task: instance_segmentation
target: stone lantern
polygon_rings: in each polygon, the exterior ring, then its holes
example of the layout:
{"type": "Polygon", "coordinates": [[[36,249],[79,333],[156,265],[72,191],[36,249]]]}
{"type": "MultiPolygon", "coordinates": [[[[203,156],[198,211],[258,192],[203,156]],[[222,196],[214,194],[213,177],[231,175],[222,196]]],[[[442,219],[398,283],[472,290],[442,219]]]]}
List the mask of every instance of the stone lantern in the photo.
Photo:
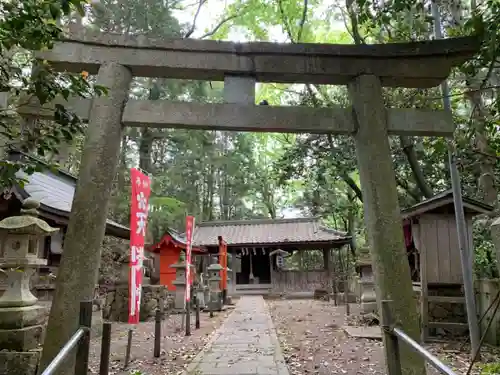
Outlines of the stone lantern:
{"type": "Polygon", "coordinates": [[[40,203],[28,197],[24,202],[21,211],[21,215],[6,218],[0,222],[0,235],[3,241],[0,251],[0,265],[7,278],[7,289],[0,299],[0,348],[7,350],[0,351],[0,373],[28,375],[35,374],[39,358],[39,352],[34,350],[39,346],[43,331],[43,322],[46,308],[36,304],[38,299],[30,292],[30,280],[36,269],[47,264],[46,260],[38,259],[38,247],[39,241],[59,230],[36,217],[40,203]]]}
{"type": "Polygon", "coordinates": [[[371,263],[368,261],[360,261],[356,264],[359,271],[360,278],[358,282],[360,287],[360,297],[361,307],[362,313],[371,313],[377,311],[377,301],[376,296],[374,276],[371,263]]]}
{"type": "Polygon", "coordinates": [[[207,269],[209,276],[209,307],[210,311],[222,311],[222,293],[220,287],[220,280],[221,282],[220,271],[222,270],[222,266],[218,262],[210,265],[207,269]]]}
{"type": "MultiPolygon", "coordinates": [[[[185,311],[185,302],[186,280],[186,262],[182,253],[177,263],[171,265],[170,267],[176,269],[176,279],[172,283],[176,288],[175,293],[174,306],[174,310],[181,311],[185,311]]],[[[191,263],[190,267],[193,268],[193,266],[191,263]]]]}

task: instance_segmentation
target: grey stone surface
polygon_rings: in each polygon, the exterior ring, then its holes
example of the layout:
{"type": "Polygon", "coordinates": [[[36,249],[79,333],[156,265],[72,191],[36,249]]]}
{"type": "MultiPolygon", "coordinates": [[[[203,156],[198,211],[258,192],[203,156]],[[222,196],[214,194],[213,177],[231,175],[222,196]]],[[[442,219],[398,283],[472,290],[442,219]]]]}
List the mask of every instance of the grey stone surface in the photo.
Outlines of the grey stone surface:
{"type": "Polygon", "coordinates": [[[211,344],[199,355],[187,370],[187,374],[206,375],[288,375],[288,373],[272,321],[262,296],[242,296],[238,302],[234,311],[219,330],[211,344]]]}
{"type": "Polygon", "coordinates": [[[130,68],[134,76],[221,81],[228,72],[239,75],[253,76],[260,82],[286,83],[345,84],[361,74],[369,72],[380,77],[384,86],[398,87],[431,87],[439,85],[449,74],[452,66],[458,66],[478,52],[480,45],[479,40],[475,37],[428,41],[415,43],[396,43],[373,45],[300,44],[248,43],[237,43],[205,40],[181,39],[159,39],[143,35],[137,36],[107,33],[77,28],[68,37],[67,41],[56,43],[50,51],[37,52],[37,58],[48,60],[58,70],[66,70],[78,73],[84,70],[94,75],[101,65],[109,61],[118,61],[130,68]]]}
{"type": "Polygon", "coordinates": [[[44,322],[48,309],[46,306],[38,305],[33,306],[17,307],[4,308],[0,309],[0,329],[14,329],[27,327],[41,324],[44,322]]]}
{"type": "Polygon", "coordinates": [[[255,77],[247,76],[234,76],[228,75],[224,77],[224,98],[225,102],[230,103],[235,103],[251,105],[255,104],[255,89],[256,81],[255,77]]]}
{"type": "Polygon", "coordinates": [[[34,326],[26,327],[19,329],[0,329],[0,348],[9,350],[22,352],[31,350],[36,349],[41,342],[42,337],[44,329],[42,325],[36,325],[34,326]]]}
{"type": "MultiPolygon", "coordinates": [[[[161,128],[167,127],[196,129],[200,130],[212,129],[238,131],[301,132],[314,133],[355,134],[356,128],[352,116],[352,107],[343,108],[339,107],[327,108],[260,106],[230,103],[212,104],[189,102],[155,101],[128,99],[122,118],[123,126],[136,127],[147,126],[161,128]]],[[[432,110],[387,108],[387,132],[392,135],[445,136],[453,134],[455,127],[450,113],[442,110],[432,110]]],[[[91,109],[92,99],[70,98],[68,102],[59,97],[54,103],[63,104],[85,122],[89,120],[91,109]]],[[[35,103],[19,106],[18,111],[23,116],[37,116],[43,119],[54,119],[53,102],[42,107],[35,103]]]]}
{"type": "Polygon", "coordinates": [[[28,352],[20,352],[4,351],[0,352],[0,374],[17,375],[35,375],[37,370],[40,354],[40,350],[35,350],[28,352]]]}

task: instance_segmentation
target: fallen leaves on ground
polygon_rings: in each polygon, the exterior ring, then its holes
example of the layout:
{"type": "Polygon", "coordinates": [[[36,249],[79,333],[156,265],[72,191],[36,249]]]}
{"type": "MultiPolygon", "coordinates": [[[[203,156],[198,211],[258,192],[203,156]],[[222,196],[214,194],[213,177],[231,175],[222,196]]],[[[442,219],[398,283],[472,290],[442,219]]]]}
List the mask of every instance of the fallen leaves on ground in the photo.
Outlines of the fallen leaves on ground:
{"type": "MultiPolygon", "coordinates": [[[[267,302],[274,322],[288,368],[291,375],[305,374],[324,375],[328,374],[367,375],[382,375],[386,373],[385,369],[382,342],[378,340],[374,340],[349,337],[341,327],[348,325],[364,325],[368,320],[359,317],[359,308],[355,305],[351,305],[351,317],[345,317],[345,308],[341,306],[336,307],[333,302],[310,300],[277,300],[267,302]]],[[[468,345],[463,345],[459,342],[426,345],[429,350],[460,375],[466,374],[470,361],[470,349],[468,345]]],[[[486,346],[482,351],[482,362],[498,361],[500,357],[500,349],[486,346]]],[[[476,375],[480,374],[479,366],[475,365],[471,375],[476,375]]],[[[430,369],[429,374],[434,375],[439,374],[434,369],[430,369]]],[[[374,321],[370,317],[369,322],[374,321]]]]}
{"type": "MultiPolygon", "coordinates": [[[[205,313],[201,314],[200,327],[197,331],[194,327],[194,315],[192,320],[191,336],[186,337],[185,332],[180,330],[182,315],[171,315],[162,322],[162,340],[160,357],[156,358],[153,356],[154,340],[154,322],[142,322],[134,329],[131,352],[131,358],[128,368],[124,370],[125,357],[129,325],[120,323],[113,323],[111,349],[110,368],[109,375],[123,375],[139,371],[145,375],[160,375],[167,374],[172,375],[181,374],[185,368],[203,348],[231,311],[219,312],[212,319],[205,313]]],[[[89,374],[98,374],[99,370],[101,343],[101,337],[92,339],[90,358],[89,374]]]]}

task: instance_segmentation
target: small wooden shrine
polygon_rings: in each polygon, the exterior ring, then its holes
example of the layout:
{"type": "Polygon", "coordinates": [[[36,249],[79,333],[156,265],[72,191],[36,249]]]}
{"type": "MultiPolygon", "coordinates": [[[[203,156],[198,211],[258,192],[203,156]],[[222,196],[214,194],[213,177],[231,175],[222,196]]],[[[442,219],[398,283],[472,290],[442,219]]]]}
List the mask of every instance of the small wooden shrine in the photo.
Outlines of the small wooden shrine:
{"type": "MultiPolygon", "coordinates": [[[[460,249],[458,245],[458,238],[452,190],[447,190],[401,211],[405,243],[415,296],[419,302],[419,307],[422,324],[422,336],[424,340],[435,333],[457,333],[465,331],[468,327],[466,320],[466,314],[460,249]]],[[[371,312],[377,309],[374,278],[370,259],[367,257],[358,261],[357,266],[359,272],[360,296],[361,304],[363,312],[371,312]]],[[[493,207],[479,201],[463,196],[463,204],[467,231],[468,247],[474,254],[473,229],[473,216],[490,213],[493,207]]]]}
{"type": "MultiPolygon", "coordinates": [[[[156,261],[155,268],[159,268],[159,280],[161,285],[166,285],[169,291],[173,291],[176,289],[173,282],[176,278],[176,268],[171,266],[179,262],[181,253],[186,250],[186,238],[184,234],[179,234],[176,230],[169,229],[163,236],[159,242],[146,248],[146,250],[156,255],[155,260],[156,261]]],[[[193,256],[205,254],[206,250],[199,246],[192,246],[192,254],[193,256]]]]}
{"type": "MultiPolygon", "coordinates": [[[[429,335],[431,330],[440,329],[455,331],[467,329],[463,292],[463,277],[452,190],[447,190],[402,211],[403,226],[408,257],[415,291],[420,298],[420,307],[422,323],[422,333],[424,341],[429,335]],[[445,310],[446,314],[437,313],[445,310]]],[[[473,217],[480,214],[486,214],[492,211],[493,207],[479,201],[463,196],[463,202],[466,224],[469,250],[474,254],[473,231],[473,217]]],[[[470,267],[472,266],[472,256],[470,267]]]]}

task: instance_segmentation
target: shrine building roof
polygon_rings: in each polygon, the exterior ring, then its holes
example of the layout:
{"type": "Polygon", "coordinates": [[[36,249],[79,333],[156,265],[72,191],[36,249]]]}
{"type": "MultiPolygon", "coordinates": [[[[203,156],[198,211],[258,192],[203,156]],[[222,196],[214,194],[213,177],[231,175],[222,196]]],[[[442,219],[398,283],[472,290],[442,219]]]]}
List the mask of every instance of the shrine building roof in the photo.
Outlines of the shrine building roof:
{"type": "MultiPolygon", "coordinates": [[[[152,245],[146,247],[146,250],[152,252],[159,252],[163,248],[170,246],[168,245],[173,245],[185,251],[187,244],[186,237],[185,233],[182,234],[171,228],[166,230],[160,241],[152,245]]],[[[207,251],[203,247],[194,245],[196,246],[192,246],[192,251],[195,253],[204,253],[207,251]]]]}
{"type": "Polygon", "coordinates": [[[323,246],[331,245],[334,247],[349,243],[351,238],[347,233],[332,229],[322,225],[319,218],[315,217],[311,218],[277,219],[242,220],[238,221],[220,221],[204,222],[197,224],[194,233],[194,244],[201,246],[218,246],[218,236],[221,236],[228,246],[263,245],[284,245],[305,244],[323,246]]]}
{"type": "MultiPolygon", "coordinates": [[[[426,213],[434,213],[455,214],[454,206],[453,193],[451,189],[448,189],[437,194],[401,211],[403,219],[410,219],[426,213]]],[[[494,210],[492,206],[478,200],[464,196],[462,198],[465,213],[471,215],[486,214],[494,210]]]]}
{"type": "MultiPolygon", "coordinates": [[[[19,185],[14,187],[15,193],[18,199],[23,200],[30,197],[40,202],[39,213],[41,217],[59,222],[65,225],[68,223],[76,186],[77,178],[71,174],[60,170],[55,170],[47,166],[47,169],[39,172],[35,172],[29,175],[21,170],[15,176],[26,181],[23,186],[19,185]]],[[[112,236],[125,239],[129,239],[129,228],[109,219],[108,218],[106,226],[106,235],[112,236]]],[[[8,158],[13,161],[19,161],[23,158],[33,158],[30,156],[18,151],[12,151],[8,158]]]]}

